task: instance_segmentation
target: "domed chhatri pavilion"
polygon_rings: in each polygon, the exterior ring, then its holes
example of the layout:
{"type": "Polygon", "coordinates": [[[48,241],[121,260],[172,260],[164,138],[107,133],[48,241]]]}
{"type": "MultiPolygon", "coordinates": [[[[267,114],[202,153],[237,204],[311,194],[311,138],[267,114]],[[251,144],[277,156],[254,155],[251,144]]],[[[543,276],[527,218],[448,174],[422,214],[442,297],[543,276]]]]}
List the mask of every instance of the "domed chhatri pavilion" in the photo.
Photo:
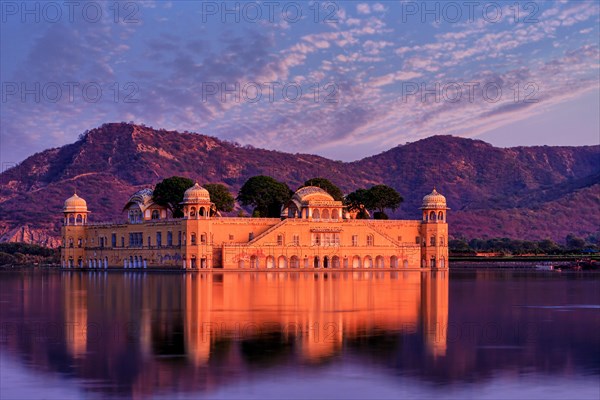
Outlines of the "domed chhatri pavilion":
{"type": "Polygon", "coordinates": [[[312,186],[299,189],[282,209],[281,218],[242,218],[222,217],[216,210],[208,191],[197,183],[185,192],[183,203],[183,218],[173,218],[167,208],[154,203],[151,189],[140,190],[130,197],[123,210],[127,216],[127,221],[122,223],[89,223],[87,201],[75,194],[64,202],[62,265],[66,268],[154,268],[192,270],[220,268],[227,269],[420,269],[448,269],[448,231],[446,198],[435,190],[423,198],[421,220],[370,220],[358,219],[323,189],[312,186]]]}

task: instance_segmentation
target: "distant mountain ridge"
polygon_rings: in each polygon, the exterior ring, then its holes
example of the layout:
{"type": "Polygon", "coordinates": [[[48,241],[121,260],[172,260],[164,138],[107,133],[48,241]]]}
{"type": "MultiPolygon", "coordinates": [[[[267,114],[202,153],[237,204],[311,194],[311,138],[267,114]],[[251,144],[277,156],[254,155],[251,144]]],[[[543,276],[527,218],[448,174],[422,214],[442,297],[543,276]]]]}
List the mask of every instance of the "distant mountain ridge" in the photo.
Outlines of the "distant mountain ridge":
{"type": "Polygon", "coordinates": [[[293,190],[311,177],[326,177],[347,193],[361,187],[384,183],[396,188],[406,200],[394,217],[418,219],[421,198],[435,187],[447,197],[450,210],[449,219],[452,235],[468,237],[509,237],[533,240],[547,238],[562,241],[568,233],[586,235],[597,232],[600,225],[600,146],[562,147],[539,146],[531,147],[498,148],[482,141],[448,136],[436,136],[396,147],[384,152],[358,161],[345,163],[307,154],[292,154],[243,146],[200,134],[162,130],[126,123],[110,123],[89,131],[75,143],[37,153],[0,175],[0,241],[24,240],[49,245],[57,245],[62,204],[75,190],[87,200],[94,221],[122,219],[121,210],[128,197],[138,189],[152,186],[161,179],[174,175],[186,176],[204,183],[224,182],[234,194],[250,176],[265,174],[287,183],[293,190]]]}

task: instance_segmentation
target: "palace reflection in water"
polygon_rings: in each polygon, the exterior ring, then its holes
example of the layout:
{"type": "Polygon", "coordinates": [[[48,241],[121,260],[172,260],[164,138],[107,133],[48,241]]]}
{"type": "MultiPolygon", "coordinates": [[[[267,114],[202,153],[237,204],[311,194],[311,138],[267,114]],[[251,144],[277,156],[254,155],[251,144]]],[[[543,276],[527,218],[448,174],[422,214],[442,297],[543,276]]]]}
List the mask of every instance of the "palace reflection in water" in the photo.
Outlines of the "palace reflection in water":
{"type": "MultiPolygon", "coordinates": [[[[498,306],[496,310],[484,308],[507,293],[497,285],[496,277],[477,274],[456,281],[459,286],[480,280],[485,284],[458,291],[450,297],[448,272],[353,271],[324,273],[294,272],[213,272],[183,275],[154,273],[74,272],[61,273],[5,274],[0,279],[2,302],[2,350],[22,360],[33,370],[58,373],[88,392],[104,397],[132,396],[142,398],[162,393],[212,393],[245,377],[273,380],[280,374],[293,374],[334,365],[381,366],[392,376],[399,373],[434,383],[449,383],[455,380],[486,379],[497,369],[510,369],[529,364],[537,368],[538,359],[549,374],[581,368],[598,375],[597,349],[598,313],[590,310],[592,318],[582,323],[571,315],[555,315],[563,324],[572,323],[566,335],[543,330],[527,309],[498,306]],[[560,340],[567,342],[561,351],[560,340]]],[[[518,289],[511,294],[520,300],[542,288],[529,284],[526,292],[518,289]]]]}

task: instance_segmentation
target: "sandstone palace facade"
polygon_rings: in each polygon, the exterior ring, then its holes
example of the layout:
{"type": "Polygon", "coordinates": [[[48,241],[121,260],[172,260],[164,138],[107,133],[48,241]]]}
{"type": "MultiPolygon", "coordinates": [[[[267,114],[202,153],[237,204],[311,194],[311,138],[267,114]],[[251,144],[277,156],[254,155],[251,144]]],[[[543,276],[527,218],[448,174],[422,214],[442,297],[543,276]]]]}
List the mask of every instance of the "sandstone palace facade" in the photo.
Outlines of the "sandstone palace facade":
{"type": "Polygon", "coordinates": [[[354,219],[341,202],[335,200],[323,189],[312,186],[300,188],[283,209],[281,218],[247,218],[215,216],[208,191],[197,184],[185,192],[183,204],[184,218],[171,218],[167,208],[154,204],[151,189],[144,189],[134,194],[126,204],[127,223],[89,223],[87,202],[76,194],[64,201],[61,254],[63,268],[148,268],[192,270],[221,269],[250,270],[273,269],[353,269],[357,268],[392,269],[448,269],[448,231],[446,198],[434,190],[423,198],[421,220],[390,220],[354,219]]]}

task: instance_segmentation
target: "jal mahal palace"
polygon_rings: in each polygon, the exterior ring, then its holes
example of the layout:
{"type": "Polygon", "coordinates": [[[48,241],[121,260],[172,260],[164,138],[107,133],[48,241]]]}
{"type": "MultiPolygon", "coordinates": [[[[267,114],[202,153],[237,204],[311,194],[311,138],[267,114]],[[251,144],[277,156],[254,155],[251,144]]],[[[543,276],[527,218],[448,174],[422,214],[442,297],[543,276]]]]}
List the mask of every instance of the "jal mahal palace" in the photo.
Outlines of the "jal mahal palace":
{"type": "Polygon", "coordinates": [[[282,207],[281,218],[260,218],[224,217],[216,213],[208,191],[197,183],[184,193],[182,218],[173,218],[168,209],[153,202],[152,189],[144,189],[133,194],[124,207],[128,221],[121,223],[88,222],[89,211],[85,200],[76,194],[64,201],[61,258],[63,268],[208,270],[213,269],[237,270],[310,269],[420,269],[443,270],[448,269],[448,231],[446,198],[435,190],[422,198],[422,220],[388,220],[358,219],[323,189],[313,186],[304,187],[296,191],[289,202],[282,207]]]}

